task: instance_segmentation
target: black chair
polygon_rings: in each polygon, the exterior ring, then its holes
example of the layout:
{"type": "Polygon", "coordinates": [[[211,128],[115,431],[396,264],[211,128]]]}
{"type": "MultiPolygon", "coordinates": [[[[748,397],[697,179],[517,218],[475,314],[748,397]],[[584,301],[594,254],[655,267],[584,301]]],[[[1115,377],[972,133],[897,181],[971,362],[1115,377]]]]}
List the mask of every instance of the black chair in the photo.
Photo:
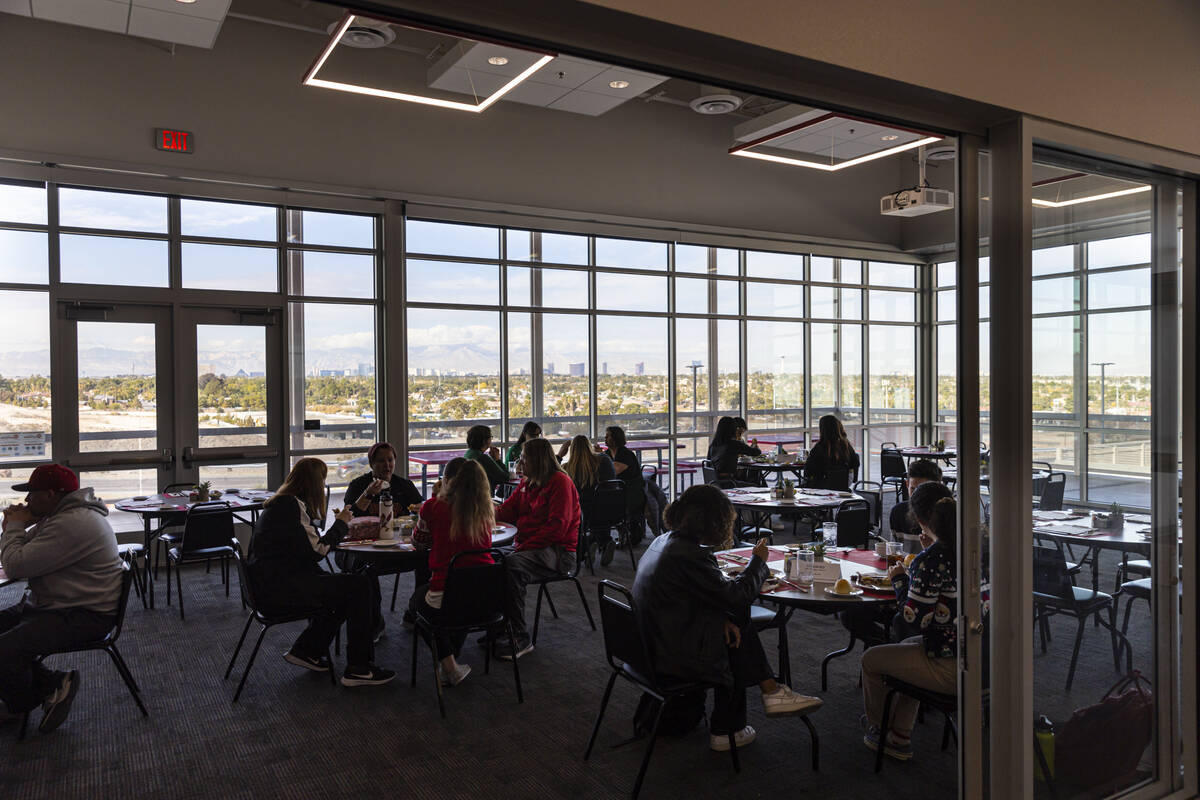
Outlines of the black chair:
{"type": "Polygon", "coordinates": [[[882,501],[883,485],[879,482],[867,480],[860,480],[853,484],[851,491],[864,497],[871,507],[871,527],[877,530],[881,528],[882,517],[882,501]]]}
{"type": "Polygon", "coordinates": [[[579,551],[583,550],[585,539],[583,531],[583,523],[581,518],[580,530],[577,539],[577,549],[575,563],[570,572],[536,580],[530,583],[538,585],[534,622],[531,639],[531,643],[536,644],[539,630],[542,601],[544,597],[555,620],[559,617],[547,586],[553,583],[569,581],[575,585],[592,630],[596,630],[595,622],[578,577],[582,564],[583,554],[579,551]]]}
{"type": "Polygon", "coordinates": [[[907,482],[907,470],[905,461],[896,442],[884,442],[881,446],[880,464],[881,482],[884,487],[893,487],[896,494],[896,501],[906,500],[908,495],[907,482]]]}
{"type": "Polygon", "coordinates": [[[1128,581],[1130,575],[1135,575],[1146,578],[1150,577],[1152,573],[1152,566],[1150,561],[1146,559],[1128,559],[1128,554],[1124,554],[1122,562],[1116,567],[1116,583],[1114,591],[1119,593],[1121,588],[1122,584],[1128,581]]]}
{"type": "MultiPolygon", "coordinates": [[[[135,571],[126,563],[123,568],[115,625],[103,638],[42,653],[38,657],[39,662],[48,656],[98,650],[103,650],[110,658],[144,717],[148,717],[148,712],[140,696],[140,690],[129,668],[117,648],[117,642],[123,627],[130,590],[135,578],[135,571]]],[[[25,712],[18,738],[24,739],[29,720],[30,712],[25,712]]]]}
{"type": "Polygon", "coordinates": [[[1135,600],[1144,600],[1152,610],[1152,579],[1148,577],[1122,583],[1119,589],[1118,597],[1125,594],[1128,598],[1122,622],[1121,631],[1123,635],[1127,633],[1131,609],[1135,600]]]}
{"type": "Polygon", "coordinates": [[[149,608],[145,569],[148,564],[145,545],[139,543],[118,544],[118,555],[121,560],[130,567],[132,571],[133,590],[137,593],[142,602],[145,609],[149,608]],[[146,566],[138,566],[139,558],[147,562],[146,566]]]}
{"type": "MultiPolygon", "coordinates": [[[[584,756],[585,761],[590,757],[614,686],[618,676],[628,680],[657,702],[653,725],[648,736],[649,740],[632,791],[632,797],[637,799],[654,748],[659,724],[665,704],[675,698],[712,688],[710,684],[695,682],[664,682],[655,672],[652,656],[639,622],[631,592],[620,584],[604,579],[597,586],[599,609],[603,628],[606,656],[611,672],[584,756]],[[608,593],[606,589],[618,594],[619,598],[608,593]]],[[[734,772],[740,772],[740,764],[733,731],[728,736],[734,772]]],[[[812,731],[811,722],[804,718],[812,731]]],[[[815,731],[813,735],[814,747],[816,740],[815,731]]]]}
{"type": "Polygon", "coordinates": [[[184,526],[177,546],[170,548],[167,553],[167,604],[171,604],[171,565],[175,563],[176,583],[178,590],[181,620],[185,618],[182,594],[182,565],[219,558],[221,562],[222,576],[227,598],[229,594],[229,572],[228,559],[240,556],[240,550],[235,537],[232,509],[228,503],[221,500],[193,505],[187,512],[184,526]]]}
{"type": "Polygon", "coordinates": [[[778,637],[778,668],[777,675],[780,682],[791,686],[790,654],[789,643],[787,635],[787,625],[795,609],[785,607],[780,605],[775,610],[759,605],[750,605],[750,619],[751,627],[757,632],[761,633],[771,630],[776,630],[778,637]]]}
{"type": "MultiPolygon", "coordinates": [[[[280,613],[272,613],[260,607],[254,585],[240,556],[235,554],[234,559],[237,565],[243,606],[251,610],[224,675],[224,681],[229,679],[252,622],[256,621],[262,626],[254,647],[244,669],[232,702],[237,703],[246,683],[247,678],[268,629],[277,625],[302,621],[308,621],[313,617],[327,612],[323,608],[318,608],[280,613]]],[[[329,673],[331,684],[336,686],[336,676],[332,667],[332,655],[327,651],[327,656],[331,663],[329,673]]]]}
{"type": "MultiPolygon", "coordinates": [[[[159,564],[162,560],[162,552],[178,544],[186,515],[185,511],[162,518],[157,532],[153,553],[154,579],[157,580],[159,564]]],[[[172,483],[167,485],[161,490],[160,494],[166,494],[172,492],[190,492],[195,490],[195,483],[172,483]]]]}
{"type": "MultiPolygon", "coordinates": [[[[634,553],[632,539],[628,532],[626,491],[624,483],[619,480],[609,480],[598,483],[589,493],[589,497],[583,505],[587,508],[587,513],[583,520],[588,541],[597,541],[611,536],[611,531],[617,530],[626,544],[632,565],[636,569],[636,557],[634,553]]],[[[589,556],[588,560],[591,573],[595,575],[594,564],[589,556]]]]}
{"type": "Polygon", "coordinates": [[[1069,691],[1072,684],[1086,621],[1090,616],[1110,631],[1115,669],[1120,669],[1120,651],[1122,647],[1128,649],[1127,666],[1132,669],[1132,651],[1127,640],[1116,628],[1116,605],[1111,595],[1073,585],[1063,552],[1055,547],[1035,543],[1033,557],[1033,576],[1035,621],[1039,629],[1042,653],[1047,651],[1049,617],[1060,614],[1074,618],[1078,624],[1068,674],[1064,691],[1069,691]],[[1102,615],[1107,611],[1107,619],[1102,615]]]}
{"type": "MultiPolygon", "coordinates": [[[[956,718],[957,710],[957,696],[922,688],[889,675],[883,675],[883,681],[888,690],[885,700],[881,724],[880,741],[876,751],[874,772],[881,772],[885,750],[885,739],[890,728],[892,703],[897,693],[905,695],[918,701],[923,708],[931,708],[943,714],[945,720],[941,748],[946,751],[952,736],[957,746],[958,734],[956,718]]],[[[985,689],[983,695],[984,709],[986,713],[990,699],[990,692],[985,689]]]]}
{"type": "Polygon", "coordinates": [[[805,485],[810,488],[837,491],[849,491],[851,483],[851,469],[847,466],[835,466],[827,467],[822,475],[806,482],[805,485]]]}
{"type": "Polygon", "coordinates": [[[1062,510],[1066,479],[1066,474],[1062,472],[1050,472],[1048,476],[1043,483],[1038,506],[1039,510],[1062,510]]]}
{"type": "Polygon", "coordinates": [[[718,479],[718,475],[712,461],[708,459],[703,459],[701,462],[702,475],[704,483],[709,484],[716,483],[718,479]]]}
{"type": "MultiPolygon", "coordinates": [[[[495,548],[461,551],[453,557],[448,568],[441,610],[436,623],[417,611],[413,631],[411,685],[415,687],[418,649],[417,637],[420,632],[425,635],[433,656],[434,676],[441,716],[446,716],[441,679],[437,672],[436,635],[443,632],[486,632],[485,673],[489,673],[493,634],[501,625],[507,634],[512,652],[516,652],[515,641],[510,621],[505,614],[508,592],[506,571],[503,551],[495,548]],[[490,552],[495,564],[456,567],[459,557],[490,552]]],[[[517,657],[512,662],[518,702],[524,703],[517,657]]]]}
{"type": "Polygon", "coordinates": [[[871,508],[867,501],[859,499],[850,499],[840,503],[834,514],[834,521],[837,525],[837,546],[844,547],[866,548],[871,537],[871,508]]]}

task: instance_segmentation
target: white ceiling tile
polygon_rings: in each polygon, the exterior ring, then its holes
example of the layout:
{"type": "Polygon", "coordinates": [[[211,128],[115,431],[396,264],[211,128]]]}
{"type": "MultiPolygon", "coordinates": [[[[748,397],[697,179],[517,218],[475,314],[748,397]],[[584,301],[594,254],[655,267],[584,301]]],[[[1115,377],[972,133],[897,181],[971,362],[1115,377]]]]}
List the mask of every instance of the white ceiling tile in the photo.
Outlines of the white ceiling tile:
{"type": "Polygon", "coordinates": [[[635,97],[639,94],[647,91],[666,80],[665,77],[652,75],[611,67],[588,81],[579,88],[585,91],[617,97],[627,100],[635,97]],[[627,81],[629,85],[623,89],[615,89],[609,86],[610,82],[619,80],[627,81]]]}
{"type": "Polygon", "coordinates": [[[0,0],[0,12],[20,15],[25,16],[32,16],[31,0],[0,0]]]}
{"type": "Polygon", "coordinates": [[[564,87],[568,89],[577,88],[608,69],[606,65],[575,58],[559,56],[538,70],[529,80],[539,83],[564,87]]]}
{"type": "Polygon", "coordinates": [[[229,8],[231,0],[197,0],[191,3],[184,3],[177,0],[133,0],[133,6],[154,9],[169,13],[174,13],[214,20],[223,20],[229,8]]]}
{"type": "MultiPolygon", "coordinates": [[[[837,160],[843,160],[856,158],[876,152],[884,148],[868,142],[842,142],[832,148],[833,157],[837,160]]],[[[829,155],[830,150],[826,149],[822,155],[829,155]]]]}
{"type": "Polygon", "coordinates": [[[550,104],[549,108],[594,116],[600,115],[624,102],[622,98],[580,90],[576,90],[567,94],[550,104]]]}
{"type": "MultiPolygon", "coordinates": [[[[477,72],[499,75],[509,79],[518,75],[542,57],[544,54],[489,43],[464,41],[449,50],[439,61],[439,66],[449,61],[449,66],[443,68],[457,67],[471,69],[477,72]],[[500,65],[489,64],[488,58],[501,57],[508,59],[507,63],[500,65]]],[[[429,71],[432,76],[438,69],[437,65],[429,71]]]]}
{"type": "Polygon", "coordinates": [[[101,29],[121,33],[126,32],[130,9],[129,0],[88,0],[84,2],[77,0],[32,0],[33,16],[40,19],[101,29]]]}
{"type": "Polygon", "coordinates": [[[508,93],[504,95],[503,99],[537,106],[545,107],[566,94],[571,90],[566,87],[538,83],[527,80],[516,86],[508,93]]]}
{"type": "Polygon", "coordinates": [[[484,73],[456,66],[445,71],[437,80],[430,84],[430,88],[466,95],[473,98],[478,102],[483,100],[507,83],[511,78],[507,76],[484,73]]]}
{"type": "Polygon", "coordinates": [[[211,48],[215,41],[221,25],[220,21],[164,12],[142,7],[135,7],[131,10],[128,33],[132,35],[174,43],[204,48],[211,48]]]}

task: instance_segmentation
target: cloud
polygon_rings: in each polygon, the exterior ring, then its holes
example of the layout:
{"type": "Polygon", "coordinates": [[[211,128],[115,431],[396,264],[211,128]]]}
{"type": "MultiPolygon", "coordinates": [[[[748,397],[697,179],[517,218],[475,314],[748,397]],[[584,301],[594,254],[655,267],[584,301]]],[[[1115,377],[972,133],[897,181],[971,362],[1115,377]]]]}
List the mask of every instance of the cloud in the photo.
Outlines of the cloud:
{"type": "Polygon", "coordinates": [[[490,326],[477,325],[463,326],[452,326],[444,324],[438,324],[425,328],[409,328],[408,342],[410,346],[451,345],[468,345],[482,343],[495,344],[498,340],[498,333],[496,329],[490,326]]]}
{"type": "Polygon", "coordinates": [[[373,331],[359,331],[353,332],[341,333],[309,340],[305,343],[308,349],[317,350],[348,349],[362,348],[373,349],[375,345],[375,337],[373,331]]]}

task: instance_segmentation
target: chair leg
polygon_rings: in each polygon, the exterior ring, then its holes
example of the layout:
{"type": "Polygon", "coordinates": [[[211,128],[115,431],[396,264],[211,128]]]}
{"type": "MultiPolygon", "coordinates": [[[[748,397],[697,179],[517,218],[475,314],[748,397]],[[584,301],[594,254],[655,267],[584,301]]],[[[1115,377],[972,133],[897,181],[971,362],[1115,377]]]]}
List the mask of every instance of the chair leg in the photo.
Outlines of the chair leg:
{"type": "Polygon", "coordinates": [[[185,620],[184,609],[184,602],[182,594],[182,564],[177,564],[175,569],[177,596],[179,606],[181,621],[185,620]]]}
{"type": "Polygon", "coordinates": [[[540,625],[540,613],[543,597],[546,593],[546,583],[539,583],[535,606],[535,613],[534,624],[531,636],[531,643],[536,644],[540,625]]]}
{"type": "Polygon", "coordinates": [[[819,737],[815,727],[806,714],[800,718],[808,729],[810,734],[811,744],[812,766],[814,771],[819,771],[819,737]]]}
{"type": "Polygon", "coordinates": [[[438,698],[439,709],[441,717],[445,720],[446,714],[444,700],[444,692],[438,670],[438,659],[436,647],[436,634],[431,630],[429,645],[431,652],[432,669],[438,698]]]}
{"type": "Polygon", "coordinates": [[[399,578],[399,573],[395,573],[395,577],[393,591],[391,601],[390,610],[395,613],[398,592],[399,578]]]}
{"type": "MultiPolygon", "coordinates": [[[[1107,626],[1110,632],[1110,636],[1113,653],[1114,667],[1116,671],[1120,670],[1120,647],[1117,636],[1116,619],[1116,601],[1114,600],[1108,605],[1108,612],[1109,620],[1107,626]]],[[[1098,611],[1097,616],[1100,616],[1098,611]]]]}
{"type": "Polygon", "coordinates": [[[416,624],[414,624],[412,635],[410,688],[416,686],[417,664],[417,653],[419,645],[418,640],[418,629],[416,624]]]}
{"type": "Polygon", "coordinates": [[[230,586],[229,571],[228,556],[222,556],[221,560],[222,572],[222,577],[225,588],[225,592],[227,599],[230,595],[230,586]]]}
{"type": "Polygon", "coordinates": [[[875,773],[881,772],[887,738],[890,730],[891,716],[891,710],[894,697],[896,693],[894,689],[889,691],[885,698],[885,702],[881,722],[878,745],[876,750],[875,773]]]}
{"type": "Polygon", "coordinates": [[[544,591],[547,604],[554,618],[560,619],[548,588],[548,584],[543,584],[542,586],[544,591]]]}
{"type": "Polygon", "coordinates": [[[593,631],[597,630],[590,608],[583,591],[581,583],[577,578],[571,578],[578,591],[581,602],[585,610],[589,624],[593,631]]]}
{"type": "Polygon", "coordinates": [[[786,685],[791,686],[790,658],[789,644],[786,629],[786,624],[781,624],[778,629],[779,676],[779,680],[786,685]]]}
{"type": "Polygon", "coordinates": [[[171,604],[172,587],[171,580],[171,562],[168,556],[165,564],[166,568],[167,586],[167,605],[170,606],[171,604]]]}
{"type": "Polygon", "coordinates": [[[827,670],[829,662],[838,657],[851,653],[857,640],[852,632],[848,645],[844,649],[832,652],[826,655],[822,660],[821,673],[821,691],[827,691],[827,670]]]}
{"type": "Polygon", "coordinates": [[[251,624],[254,618],[252,613],[247,619],[245,626],[233,653],[224,676],[225,681],[229,678],[239,653],[242,647],[251,624]]]}
{"type": "Polygon", "coordinates": [[[249,673],[255,660],[266,632],[270,626],[264,625],[261,630],[247,663],[232,702],[236,704],[245,685],[249,673]]]}
{"type": "Polygon", "coordinates": [[[143,716],[148,718],[148,713],[140,696],[139,688],[128,667],[116,648],[116,644],[111,644],[104,650],[108,654],[113,662],[125,683],[143,716]]]}
{"type": "Polygon", "coordinates": [[[588,760],[593,749],[595,741],[598,735],[608,702],[609,702],[614,685],[618,676],[617,672],[613,671],[607,684],[603,695],[601,704],[583,758],[584,761],[588,760]]]}
{"type": "Polygon", "coordinates": [[[518,663],[519,659],[514,656],[518,649],[515,646],[515,639],[510,622],[506,621],[506,625],[511,651],[514,655],[512,659],[514,677],[517,693],[519,703],[523,703],[523,693],[520,679],[518,663]]]}
{"type": "Polygon", "coordinates": [[[945,751],[948,747],[952,731],[952,725],[950,716],[946,715],[944,719],[943,732],[941,746],[940,750],[945,751]]]}
{"type": "Polygon", "coordinates": [[[1123,623],[1122,621],[1121,631],[1123,635],[1127,634],[1128,627],[1133,598],[1129,597],[1123,617],[1123,623]]]}
{"type": "MultiPolygon", "coordinates": [[[[642,784],[655,744],[657,736],[657,731],[665,705],[664,701],[658,700],[653,724],[649,735],[649,739],[635,782],[632,793],[632,798],[635,800],[639,795],[642,784]]],[[[735,752],[737,748],[732,748],[735,752]]]]}
{"type": "Polygon", "coordinates": [[[1078,624],[1067,679],[1064,691],[1069,692],[1072,684],[1083,634],[1087,619],[1086,617],[1079,617],[1078,624]]]}

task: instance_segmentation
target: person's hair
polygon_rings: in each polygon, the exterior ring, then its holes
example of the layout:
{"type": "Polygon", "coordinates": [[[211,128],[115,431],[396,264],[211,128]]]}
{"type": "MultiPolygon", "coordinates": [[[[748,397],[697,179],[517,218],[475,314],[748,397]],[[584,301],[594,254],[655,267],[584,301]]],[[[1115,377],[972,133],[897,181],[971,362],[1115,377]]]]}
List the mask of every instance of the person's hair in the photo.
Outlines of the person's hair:
{"type": "Polygon", "coordinates": [[[522,444],[531,439],[542,435],[542,428],[537,422],[530,420],[525,423],[517,440],[517,444],[522,444]]]}
{"type": "Polygon", "coordinates": [[[936,463],[928,459],[918,459],[910,464],[907,471],[908,477],[913,478],[930,481],[940,481],[942,478],[942,470],[936,463]]]}
{"type": "Polygon", "coordinates": [[[453,459],[442,468],[439,477],[440,487],[438,492],[440,496],[444,496],[448,493],[450,482],[459,472],[465,464],[475,463],[461,456],[453,459]]]}
{"type": "Polygon", "coordinates": [[[532,439],[524,445],[522,457],[523,465],[523,474],[531,486],[541,486],[547,484],[555,474],[561,471],[557,458],[549,441],[544,439],[532,439]]]}
{"type": "Polygon", "coordinates": [[[599,461],[592,448],[591,442],[587,436],[580,434],[572,438],[569,448],[567,459],[562,468],[579,488],[587,487],[598,483],[599,461]]]}
{"type": "Polygon", "coordinates": [[[724,493],[715,486],[708,484],[697,484],[690,487],[663,511],[664,520],[668,529],[693,539],[706,546],[725,548],[732,545],[734,526],[737,516],[734,507],[724,493]]]}
{"type": "Polygon", "coordinates": [[[736,420],[728,416],[722,416],[718,421],[717,425],[712,437],[712,445],[724,444],[733,440],[736,436],[736,420]]]}
{"type": "Polygon", "coordinates": [[[481,424],[475,425],[468,429],[466,436],[466,441],[467,447],[471,449],[482,450],[487,444],[492,437],[491,427],[481,424]]]}
{"type": "Polygon", "coordinates": [[[307,513],[311,519],[324,519],[327,511],[325,484],[327,473],[327,465],[321,459],[313,457],[304,457],[297,461],[274,495],[264,503],[264,507],[270,506],[284,496],[295,496],[305,505],[307,513]]]}
{"type": "Polygon", "coordinates": [[[819,441],[813,449],[822,451],[830,461],[838,463],[849,464],[853,453],[853,448],[846,436],[844,428],[837,417],[831,414],[822,416],[819,421],[819,441]]]}
{"type": "Polygon", "coordinates": [[[744,418],[740,417],[734,417],[733,419],[735,430],[741,430],[743,431],[748,430],[748,423],[744,418]]]}
{"type": "Polygon", "coordinates": [[[367,453],[368,463],[373,465],[381,451],[387,450],[391,452],[393,458],[397,458],[397,452],[393,445],[387,442],[377,442],[371,446],[367,453]]]}
{"type": "Polygon", "coordinates": [[[914,521],[928,528],[940,542],[952,549],[956,549],[957,529],[957,517],[955,500],[950,489],[940,482],[928,482],[920,485],[913,491],[909,503],[910,515],[914,521]]]}
{"type": "Polygon", "coordinates": [[[455,473],[451,486],[443,485],[442,499],[449,504],[451,517],[450,538],[453,542],[463,540],[481,547],[490,547],[490,536],[494,520],[494,505],[491,499],[491,488],[485,472],[479,462],[464,460],[455,473]]]}
{"type": "Polygon", "coordinates": [[[627,442],[626,436],[624,430],[619,426],[608,426],[606,429],[606,436],[611,438],[615,446],[619,448],[625,446],[627,442]]]}

